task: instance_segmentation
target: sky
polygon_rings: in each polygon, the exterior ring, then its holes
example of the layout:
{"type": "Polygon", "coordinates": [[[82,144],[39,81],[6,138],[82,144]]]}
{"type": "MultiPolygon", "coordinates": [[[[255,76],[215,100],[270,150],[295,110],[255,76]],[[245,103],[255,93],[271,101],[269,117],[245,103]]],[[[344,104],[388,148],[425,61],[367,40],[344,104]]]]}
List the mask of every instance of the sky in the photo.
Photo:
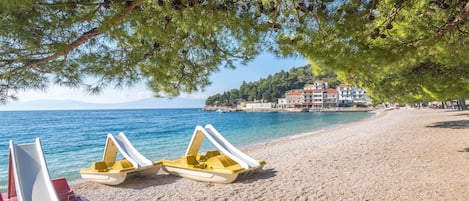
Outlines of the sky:
{"type": "Polygon", "coordinates": [[[298,67],[308,64],[307,60],[303,58],[278,58],[270,54],[266,53],[260,55],[255,59],[245,65],[237,64],[235,69],[230,69],[220,68],[220,71],[214,73],[209,77],[212,84],[203,91],[196,92],[191,94],[183,94],[179,97],[168,99],[154,98],[152,92],[143,84],[138,85],[131,88],[116,89],[112,88],[105,89],[103,93],[98,95],[90,95],[84,92],[83,89],[74,89],[56,86],[51,86],[45,91],[36,91],[30,90],[18,93],[19,101],[9,103],[5,106],[0,106],[0,110],[18,110],[43,109],[54,109],[54,105],[61,104],[60,108],[55,109],[85,109],[90,107],[90,104],[94,104],[98,108],[108,108],[113,106],[118,107],[133,108],[132,104],[126,105],[122,103],[134,102],[138,105],[138,101],[144,100],[153,99],[155,108],[203,107],[206,98],[212,95],[240,87],[243,81],[250,82],[259,80],[266,77],[270,74],[274,74],[283,70],[287,71],[293,67],[298,67]],[[73,107],[66,108],[67,102],[73,102],[73,107]]]}

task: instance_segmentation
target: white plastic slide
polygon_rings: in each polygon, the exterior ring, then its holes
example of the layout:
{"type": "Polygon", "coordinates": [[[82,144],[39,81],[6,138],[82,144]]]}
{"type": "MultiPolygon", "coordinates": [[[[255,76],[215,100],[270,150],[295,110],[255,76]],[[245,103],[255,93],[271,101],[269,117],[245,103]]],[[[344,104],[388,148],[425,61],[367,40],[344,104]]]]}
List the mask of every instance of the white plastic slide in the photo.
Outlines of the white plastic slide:
{"type": "Polygon", "coordinates": [[[127,138],[124,133],[123,134],[122,132],[115,136],[111,135],[113,134],[108,134],[108,138],[111,138],[116,146],[123,156],[124,157],[130,162],[131,162],[135,169],[136,168],[144,167],[148,166],[152,166],[153,164],[150,160],[145,157],[139,152],[137,151],[127,138]]]}
{"type": "Polygon", "coordinates": [[[41,144],[39,138],[36,138],[35,143],[16,145],[10,140],[10,150],[12,158],[12,161],[17,198],[20,201],[59,201],[59,200],[54,187],[51,181],[41,144]]]}
{"type": "Polygon", "coordinates": [[[233,161],[234,159],[236,162],[235,158],[242,161],[246,164],[246,167],[242,166],[243,167],[247,169],[260,166],[260,163],[256,160],[254,159],[242,152],[226,140],[211,124],[209,124],[205,126],[205,128],[212,138],[219,144],[223,146],[230,154],[234,156],[233,161]]]}
{"type": "MultiPolygon", "coordinates": [[[[199,126],[197,127],[191,142],[190,145],[192,145],[194,141],[198,139],[197,132],[198,130],[202,132],[220,151],[241,165],[245,169],[255,168],[260,166],[260,163],[254,159],[245,154],[235,147],[224,138],[212,125],[208,124],[203,128],[199,126]]],[[[186,156],[187,155],[194,151],[193,147],[189,146],[186,152],[186,156]]],[[[197,149],[198,151],[198,146],[197,149]]]]}

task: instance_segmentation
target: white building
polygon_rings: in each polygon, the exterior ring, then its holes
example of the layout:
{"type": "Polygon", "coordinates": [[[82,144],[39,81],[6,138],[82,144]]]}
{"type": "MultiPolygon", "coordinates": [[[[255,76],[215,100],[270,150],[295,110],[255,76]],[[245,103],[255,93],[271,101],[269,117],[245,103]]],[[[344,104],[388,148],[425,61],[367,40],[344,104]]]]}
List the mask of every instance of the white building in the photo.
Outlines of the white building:
{"type": "Polygon", "coordinates": [[[278,107],[281,108],[286,108],[288,104],[287,101],[287,99],[285,98],[279,98],[278,101],[278,107]]]}
{"type": "Polygon", "coordinates": [[[316,107],[323,107],[324,90],[322,89],[316,89],[314,90],[313,91],[313,106],[316,107]]]}
{"type": "Polygon", "coordinates": [[[329,88],[328,83],[321,80],[316,80],[313,84],[309,84],[304,86],[304,90],[311,90],[322,89],[324,90],[329,88]]]}
{"type": "Polygon", "coordinates": [[[276,106],[274,104],[269,102],[270,103],[250,103],[246,104],[246,109],[270,109],[276,106]]]}
{"type": "Polygon", "coordinates": [[[325,90],[329,88],[328,83],[321,80],[317,80],[313,83],[316,88],[317,89],[321,89],[325,90]]]}
{"type": "Polygon", "coordinates": [[[368,101],[366,97],[366,91],[360,88],[353,88],[352,94],[352,98],[355,103],[359,102],[363,103],[367,103],[368,101]]]}
{"type": "Polygon", "coordinates": [[[348,85],[344,84],[339,84],[336,89],[338,94],[338,102],[339,106],[349,106],[353,105],[352,91],[352,87],[348,85]]]}
{"type": "Polygon", "coordinates": [[[331,89],[327,89],[324,94],[324,98],[323,103],[324,107],[337,107],[338,99],[338,94],[337,90],[331,89]]]}
{"type": "Polygon", "coordinates": [[[366,91],[360,88],[344,84],[341,84],[337,86],[338,98],[338,102],[339,106],[350,106],[356,103],[368,103],[369,101],[366,97],[366,91]]]}

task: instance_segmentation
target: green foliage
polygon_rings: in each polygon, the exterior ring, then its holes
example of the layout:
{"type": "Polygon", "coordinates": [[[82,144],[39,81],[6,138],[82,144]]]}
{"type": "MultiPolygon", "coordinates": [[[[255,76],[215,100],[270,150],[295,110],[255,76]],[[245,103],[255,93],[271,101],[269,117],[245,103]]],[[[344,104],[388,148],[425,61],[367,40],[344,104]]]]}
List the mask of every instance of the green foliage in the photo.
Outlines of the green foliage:
{"type": "Polygon", "coordinates": [[[308,58],[314,66],[321,66],[318,71],[326,69],[336,72],[341,80],[365,88],[376,102],[395,101],[403,103],[414,103],[438,100],[450,100],[469,96],[468,76],[467,71],[469,62],[467,58],[469,39],[469,23],[466,23],[469,12],[469,1],[419,1],[415,0],[371,1],[335,1],[325,4],[327,8],[321,12],[313,12],[313,21],[295,25],[298,32],[281,34],[277,39],[279,44],[278,51],[285,55],[294,54],[300,54],[308,58]],[[309,39],[307,43],[296,42],[292,44],[287,41],[297,38],[309,39]]]}
{"type": "Polygon", "coordinates": [[[242,9],[237,2],[199,1],[144,1],[140,0],[130,1],[97,1],[93,0],[75,1],[61,0],[63,1],[20,1],[15,5],[9,1],[1,2],[2,17],[0,19],[0,101],[5,102],[14,98],[17,91],[33,88],[44,90],[51,84],[85,88],[88,92],[99,93],[103,88],[111,86],[115,87],[132,86],[137,83],[144,82],[154,91],[156,96],[176,96],[183,92],[189,93],[200,90],[210,84],[209,77],[212,72],[218,71],[221,66],[234,68],[233,61],[246,62],[253,59],[261,49],[260,39],[268,36],[270,28],[264,20],[258,20],[266,16],[242,9]]]}
{"type": "MultiPolygon", "coordinates": [[[[121,87],[143,82],[158,95],[178,96],[181,92],[188,93],[201,90],[210,84],[209,76],[221,67],[234,68],[234,61],[248,62],[264,50],[280,56],[300,55],[310,60],[316,74],[333,72],[343,81],[365,88],[375,101],[417,102],[435,100],[461,99],[469,95],[467,54],[469,41],[469,2],[450,0],[367,0],[361,1],[353,0],[275,1],[271,0],[231,1],[160,0],[156,1],[128,0],[60,0],[56,1],[6,0],[0,2],[0,102],[12,100],[18,91],[29,89],[43,90],[52,84],[74,87],[84,87],[90,92],[99,93],[104,87],[121,87]]],[[[274,90],[270,90],[266,84],[253,87],[247,83],[240,91],[225,96],[240,96],[245,100],[262,99],[270,100],[279,94],[274,90]]],[[[300,74],[296,79],[301,82],[300,74]]]]}
{"type": "Polygon", "coordinates": [[[282,71],[273,75],[269,75],[267,78],[263,78],[258,81],[252,82],[243,82],[239,89],[233,89],[222,94],[216,94],[207,98],[205,104],[208,106],[234,106],[238,104],[242,101],[247,101],[262,100],[265,102],[277,102],[278,99],[284,97],[286,91],[294,89],[302,89],[307,84],[311,84],[317,79],[328,81],[334,83],[338,83],[336,76],[332,73],[326,73],[317,76],[312,73],[313,71],[311,65],[300,67],[292,68],[287,72],[282,70],[282,71]]]}

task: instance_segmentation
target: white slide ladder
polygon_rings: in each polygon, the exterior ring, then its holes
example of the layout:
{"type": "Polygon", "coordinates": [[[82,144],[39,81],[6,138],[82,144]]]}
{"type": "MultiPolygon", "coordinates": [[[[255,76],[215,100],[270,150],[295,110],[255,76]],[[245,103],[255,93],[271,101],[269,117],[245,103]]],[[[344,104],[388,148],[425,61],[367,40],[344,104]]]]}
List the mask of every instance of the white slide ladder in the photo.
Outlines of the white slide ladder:
{"type": "Polygon", "coordinates": [[[211,124],[206,124],[205,129],[209,135],[209,139],[212,138],[211,142],[215,141],[225,149],[225,152],[228,152],[231,156],[230,157],[241,165],[242,167],[247,169],[260,166],[260,163],[256,160],[254,159],[242,152],[225,139],[211,124]],[[241,163],[238,161],[242,161],[241,163]]]}
{"type": "Polygon", "coordinates": [[[200,147],[201,141],[201,137],[202,139],[201,133],[211,141],[222,153],[226,155],[230,158],[238,163],[242,167],[246,169],[255,168],[259,167],[260,163],[254,159],[245,154],[235,147],[230,143],[211,125],[207,124],[204,128],[198,125],[195,130],[192,138],[188,148],[186,152],[186,156],[192,154],[193,156],[197,152],[200,147]]]}
{"type": "Polygon", "coordinates": [[[35,143],[15,145],[12,140],[9,142],[11,157],[12,155],[12,161],[17,198],[20,201],[59,201],[58,197],[50,177],[44,155],[39,138],[36,138],[35,143]]]}
{"type": "Polygon", "coordinates": [[[124,133],[123,134],[122,132],[115,136],[111,135],[113,134],[108,134],[108,138],[112,138],[111,139],[114,143],[122,155],[130,162],[131,162],[134,168],[146,167],[147,166],[152,166],[153,164],[150,160],[145,157],[139,152],[134,147],[127,138],[124,133]]]}

